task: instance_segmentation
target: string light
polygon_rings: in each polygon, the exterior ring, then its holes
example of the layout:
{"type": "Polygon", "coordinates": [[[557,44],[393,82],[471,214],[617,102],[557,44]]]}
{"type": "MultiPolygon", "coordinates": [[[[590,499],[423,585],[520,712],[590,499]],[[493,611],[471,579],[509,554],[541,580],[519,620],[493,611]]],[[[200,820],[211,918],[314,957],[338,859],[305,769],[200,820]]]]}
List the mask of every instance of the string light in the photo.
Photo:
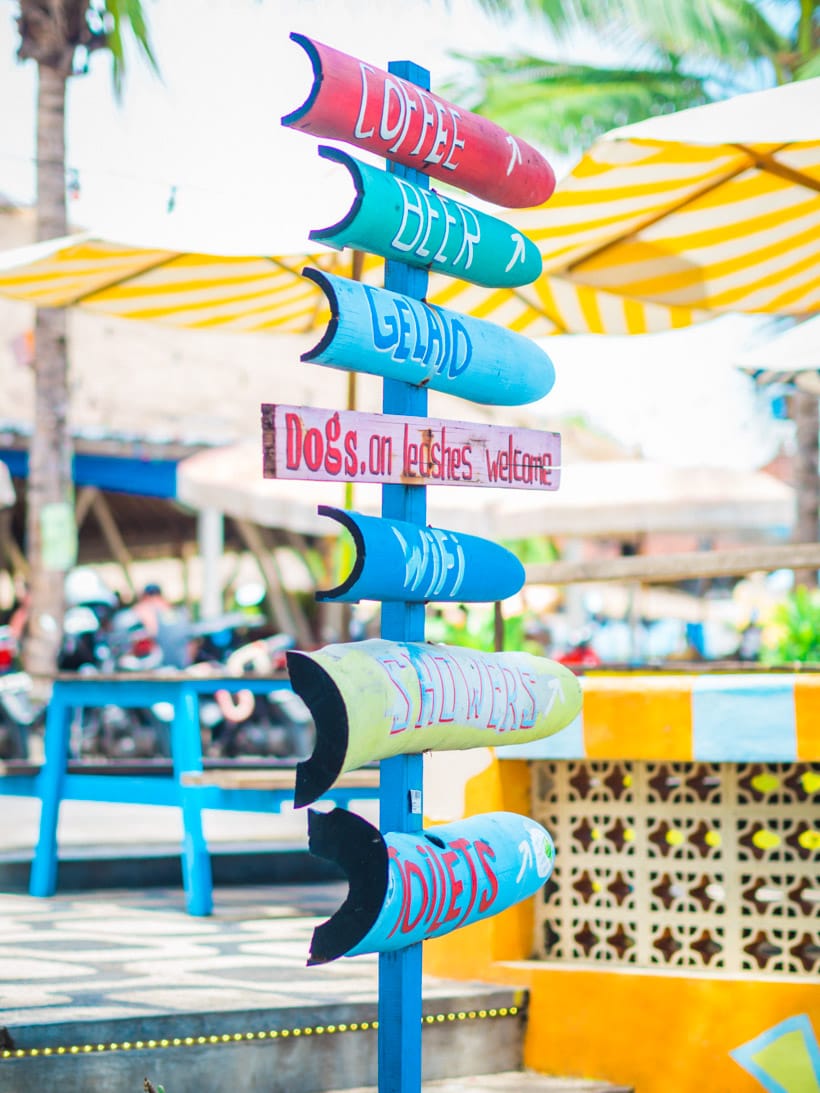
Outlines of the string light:
{"type": "MultiPolygon", "coordinates": [[[[378,1020],[333,1025],[300,1027],[288,1029],[273,1029],[206,1035],[104,1043],[72,1045],[61,1045],[50,1047],[3,1049],[0,1053],[0,1060],[26,1059],[64,1055],[149,1050],[272,1040],[280,1038],[376,1031],[379,1026],[378,1020]]],[[[519,1006],[513,1005],[509,1007],[429,1014],[422,1017],[422,1024],[434,1024],[457,1021],[504,1018],[517,1016],[521,1011],[519,1006]]]]}

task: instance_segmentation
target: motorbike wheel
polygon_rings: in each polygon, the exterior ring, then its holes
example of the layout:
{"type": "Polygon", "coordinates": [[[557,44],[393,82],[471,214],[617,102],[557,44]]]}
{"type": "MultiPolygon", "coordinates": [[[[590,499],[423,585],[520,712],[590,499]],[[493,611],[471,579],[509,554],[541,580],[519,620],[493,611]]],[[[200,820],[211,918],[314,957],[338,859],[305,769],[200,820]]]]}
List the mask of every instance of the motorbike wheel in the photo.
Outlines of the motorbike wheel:
{"type": "Polygon", "coordinates": [[[28,758],[27,739],[27,734],[24,728],[12,722],[5,722],[0,724],[0,760],[24,760],[28,758]]]}

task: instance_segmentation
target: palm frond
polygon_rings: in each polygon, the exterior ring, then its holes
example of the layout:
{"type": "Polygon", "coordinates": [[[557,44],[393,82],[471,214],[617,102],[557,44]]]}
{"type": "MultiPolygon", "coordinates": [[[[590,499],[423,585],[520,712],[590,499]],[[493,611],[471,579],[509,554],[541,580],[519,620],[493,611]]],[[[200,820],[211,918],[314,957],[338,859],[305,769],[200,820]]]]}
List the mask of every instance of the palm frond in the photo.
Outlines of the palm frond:
{"type": "Polygon", "coordinates": [[[740,73],[751,63],[764,58],[773,62],[797,49],[798,23],[797,4],[789,7],[792,22],[787,33],[782,33],[767,16],[764,6],[753,0],[626,0],[477,0],[482,9],[501,17],[524,13],[551,31],[560,39],[581,29],[605,32],[610,43],[631,55],[636,51],[650,50],[655,56],[676,59],[690,69],[695,64],[719,65],[740,73]]]}
{"type": "Polygon", "coordinates": [[[141,0],[104,0],[104,11],[107,30],[107,43],[113,59],[112,71],[115,93],[119,99],[122,93],[125,70],[124,37],[124,29],[128,28],[140,51],[154,72],[159,75],[159,68],[152,44],[143,6],[141,0]]]}
{"type": "Polygon", "coordinates": [[[599,68],[589,65],[567,64],[531,56],[500,57],[495,54],[470,57],[473,81],[450,85],[445,92],[474,111],[489,117],[501,125],[555,151],[574,152],[587,145],[597,136],[614,127],[642,120],[650,115],[702,104],[710,100],[704,80],[671,68],[599,68]]]}

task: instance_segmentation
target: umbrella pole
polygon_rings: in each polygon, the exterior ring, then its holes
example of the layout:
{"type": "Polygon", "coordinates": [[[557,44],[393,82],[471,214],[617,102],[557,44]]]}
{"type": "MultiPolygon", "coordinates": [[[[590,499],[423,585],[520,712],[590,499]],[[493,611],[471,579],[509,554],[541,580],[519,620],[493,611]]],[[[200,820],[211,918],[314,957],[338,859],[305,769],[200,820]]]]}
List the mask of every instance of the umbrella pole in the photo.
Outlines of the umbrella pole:
{"type": "MultiPolygon", "coordinates": [[[[792,397],[792,413],[795,424],[797,441],[794,468],[794,481],[797,503],[796,521],[793,540],[798,543],[815,542],[818,538],[818,513],[820,509],[820,478],[818,474],[818,432],[820,425],[817,396],[798,390],[792,397]]],[[[794,584],[812,588],[817,587],[817,569],[801,568],[794,572],[794,584]]]]}

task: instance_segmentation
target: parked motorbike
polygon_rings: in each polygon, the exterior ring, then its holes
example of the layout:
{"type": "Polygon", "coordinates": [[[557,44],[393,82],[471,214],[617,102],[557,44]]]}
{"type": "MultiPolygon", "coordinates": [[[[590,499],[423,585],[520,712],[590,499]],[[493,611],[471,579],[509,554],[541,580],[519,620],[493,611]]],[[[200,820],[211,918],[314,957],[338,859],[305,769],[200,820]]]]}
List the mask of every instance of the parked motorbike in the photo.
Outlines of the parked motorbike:
{"type": "MultiPolygon", "coordinates": [[[[315,726],[307,706],[290,688],[276,688],[262,694],[243,691],[232,694],[224,690],[216,692],[212,700],[203,700],[200,705],[200,716],[210,735],[208,754],[228,758],[249,756],[279,758],[304,758],[312,753],[315,736],[315,726]]],[[[232,675],[270,675],[284,670],[286,666],[286,651],[295,644],[289,635],[278,634],[245,644],[234,651],[225,662],[225,670],[232,675]]]]}
{"type": "Polygon", "coordinates": [[[17,668],[19,657],[18,643],[10,627],[4,625],[0,630],[0,760],[19,760],[29,758],[29,739],[30,733],[41,729],[45,719],[45,707],[33,701],[31,679],[27,673],[17,668]]]}

